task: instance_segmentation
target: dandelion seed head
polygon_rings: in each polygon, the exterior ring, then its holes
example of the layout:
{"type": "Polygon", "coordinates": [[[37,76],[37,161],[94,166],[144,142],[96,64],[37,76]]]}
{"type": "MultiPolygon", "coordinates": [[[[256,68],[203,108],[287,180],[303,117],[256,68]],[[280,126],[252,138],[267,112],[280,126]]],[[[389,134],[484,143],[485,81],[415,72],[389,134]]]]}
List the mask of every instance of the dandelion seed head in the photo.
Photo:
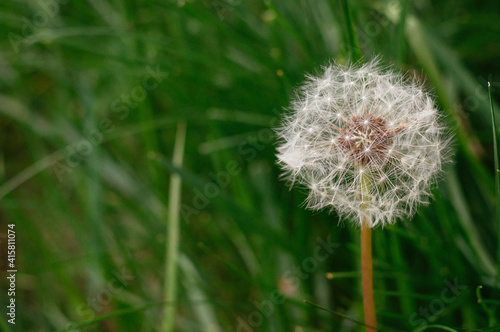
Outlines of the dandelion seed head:
{"type": "Polygon", "coordinates": [[[430,188],[442,174],[442,167],[450,158],[450,138],[441,122],[441,117],[432,99],[424,92],[420,83],[394,71],[381,69],[376,60],[359,67],[332,64],[323,68],[323,74],[319,77],[309,76],[307,82],[302,86],[277,132],[279,139],[277,158],[291,185],[297,183],[310,189],[305,205],[312,210],[335,209],[339,215],[360,224],[361,217],[369,213],[371,217],[371,226],[390,224],[401,218],[411,217],[419,205],[427,204],[431,196],[430,188]]]}

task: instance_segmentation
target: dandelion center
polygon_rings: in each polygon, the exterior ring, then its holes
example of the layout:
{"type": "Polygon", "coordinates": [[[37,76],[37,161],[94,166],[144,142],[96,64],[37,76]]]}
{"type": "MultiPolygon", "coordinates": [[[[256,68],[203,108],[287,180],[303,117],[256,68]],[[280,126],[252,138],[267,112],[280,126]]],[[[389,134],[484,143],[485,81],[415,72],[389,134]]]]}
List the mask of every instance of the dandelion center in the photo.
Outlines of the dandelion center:
{"type": "Polygon", "coordinates": [[[341,134],[338,139],[341,149],[355,160],[363,164],[368,165],[374,162],[383,160],[387,158],[392,142],[394,136],[394,132],[388,129],[385,119],[368,114],[363,116],[353,116],[344,123],[344,128],[341,128],[341,134]]]}

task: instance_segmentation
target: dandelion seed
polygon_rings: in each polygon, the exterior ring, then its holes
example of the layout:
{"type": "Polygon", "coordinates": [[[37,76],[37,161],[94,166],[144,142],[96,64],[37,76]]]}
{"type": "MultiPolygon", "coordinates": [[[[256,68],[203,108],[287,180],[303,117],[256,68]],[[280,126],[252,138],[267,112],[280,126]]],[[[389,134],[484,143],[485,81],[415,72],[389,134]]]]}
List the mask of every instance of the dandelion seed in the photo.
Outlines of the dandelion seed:
{"type": "Polygon", "coordinates": [[[440,117],[431,98],[423,92],[421,84],[393,71],[382,71],[376,60],[359,67],[333,64],[323,68],[324,72],[321,77],[310,77],[301,89],[292,107],[293,112],[286,116],[281,127],[277,131],[280,143],[277,156],[289,182],[305,185],[313,183],[321,183],[321,195],[310,192],[306,202],[308,208],[316,210],[326,208],[335,209],[341,216],[359,224],[369,210],[370,216],[369,226],[392,224],[399,218],[410,217],[415,213],[417,206],[428,203],[430,187],[442,173],[441,166],[449,160],[449,138],[440,122],[440,117]]]}

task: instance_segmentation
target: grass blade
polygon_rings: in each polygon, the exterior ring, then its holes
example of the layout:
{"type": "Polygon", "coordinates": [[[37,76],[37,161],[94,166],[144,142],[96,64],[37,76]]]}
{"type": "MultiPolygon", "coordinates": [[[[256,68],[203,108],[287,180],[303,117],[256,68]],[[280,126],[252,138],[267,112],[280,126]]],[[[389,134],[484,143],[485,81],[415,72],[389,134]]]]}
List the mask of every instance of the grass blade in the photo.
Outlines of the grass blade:
{"type": "Polygon", "coordinates": [[[434,329],[439,329],[452,332],[458,332],[458,331],[449,327],[441,325],[428,325],[421,328],[417,328],[419,329],[414,330],[414,332],[419,332],[424,331],[431,328],[434,329]]]}
{"type": "Polygon", "coordinates": [[[403,0],[401,3],[401,11],[398,24],[396,28],[396,32],[395,35],[396,39],[395,46],[395,57],[400,63],[404,63],[406,51],[405,38],[405,32],[406,18],[411,4],[411,0],[403,0]]]}
{"type": "Polygon", "coordinates": [[[351,53],[352,61],[357,63],[362,57],[361,49],[355,28],[352,19],[347,0],[341,0],[341,3],[345,19],[349,42],[349,49],[351,53]]]}
{"type": "Polygon", "coordinates": [[[61,332],[78,331],[79,329],[94,325],[105,320],[125,315],[143,311],[152,308],[165,305],[165,302],[159,302],[153,303],[148,304],[138,307],[133,307],[120,310],[99,316],[91,320],[85,321],[81,323],[73,325],[63,329],[58,330],[55,332],[61,332]]]}
{"type": "Polygon", "coordinates": [[[493,101],[491,91],[491,85],[488,81],[488,92],[489,96],[491,113],[492,121],[493,143],[494,155],[494,161],[495,183],[496,205],[496,216],[498,236],[497,237],[498,242],[497,261],[497,273],[500,277],[500,172],[498,152],[498,143],[496,133],[497,129],[495,115],[493,105],[493,101]]]}
{"type": "MultiPolygon", "coordinates": [[[[179,245],[179,215],[181,199],[181,178],[179,174],[173,173],[171,176],[169,195],[169,207],[168,218],[166,251],[167,249],[164,294],[164,298],[167,303],[175,303],[177,292],[177,269],[179,245]]],[[[176,167],[181,167],[184,153],[185,140],[186,134],[186,123],[180,122],[177,127],[177,131],[174,150],[173,163],[176,167]]],[[[165,307],[163,320],[162,331],[173,331],[175,323],[175,313],[176,307],[173,305],[165,307]]]]}

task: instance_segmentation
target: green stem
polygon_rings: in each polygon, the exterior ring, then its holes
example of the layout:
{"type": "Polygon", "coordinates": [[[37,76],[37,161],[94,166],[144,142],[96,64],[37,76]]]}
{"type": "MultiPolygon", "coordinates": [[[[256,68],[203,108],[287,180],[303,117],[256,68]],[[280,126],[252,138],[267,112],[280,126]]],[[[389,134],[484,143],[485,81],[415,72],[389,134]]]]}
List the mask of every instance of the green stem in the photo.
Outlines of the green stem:
{"type": "Polygon", "coordinates": [[[362,57],[361,49],[355,28],[352,19],[350,11],[347,0],[341,0],[342,7],[346,23],[350,49],[353,62],[359,61],[362,57]]]}
{"type": "Polygon", "coordinates": [[[491,85],[488,81],[488,89],[490,104],[491,113],[492,121],[493,137],[494,159],[495,184],[496,204],[496,214],[498,247],[497,256],[497,268],[498,266],[497,274],[497,278],[500,278],[500,171],[498,151],[498,144],[496,132],[497,132],[495,113],[493,107],[493,101],[491,91],[491,85]]]}
{"type": "Polygon", "coordinates": [[[396,28],[396,35],[395,52],[396,58],[400,63],[404,63],[405,55],[405,40],[404,36],[405,32],[406,18],[411,4],[411,0],[401,0],[400,4],[402,8],[401,10],[398,24],[396,28]]]}
{"type": "MultiPolygon", "coordinates": [[[[163,319],[162,331],[167,332],[174,331],[176,306],[175,305],[177,294],[177,269],[179,246],[179,215],[181,199],[181,178],[179,174],[173,173],[171,176],[169,192],[169,205],[166,241],[166,263],[164,291],[164,299],[166,303],[163,319]]],[[[186,133],[186,124],[182,122],[178,124],[173,157],[173,166],[178,167],[182,167],[186,133]]]]}

